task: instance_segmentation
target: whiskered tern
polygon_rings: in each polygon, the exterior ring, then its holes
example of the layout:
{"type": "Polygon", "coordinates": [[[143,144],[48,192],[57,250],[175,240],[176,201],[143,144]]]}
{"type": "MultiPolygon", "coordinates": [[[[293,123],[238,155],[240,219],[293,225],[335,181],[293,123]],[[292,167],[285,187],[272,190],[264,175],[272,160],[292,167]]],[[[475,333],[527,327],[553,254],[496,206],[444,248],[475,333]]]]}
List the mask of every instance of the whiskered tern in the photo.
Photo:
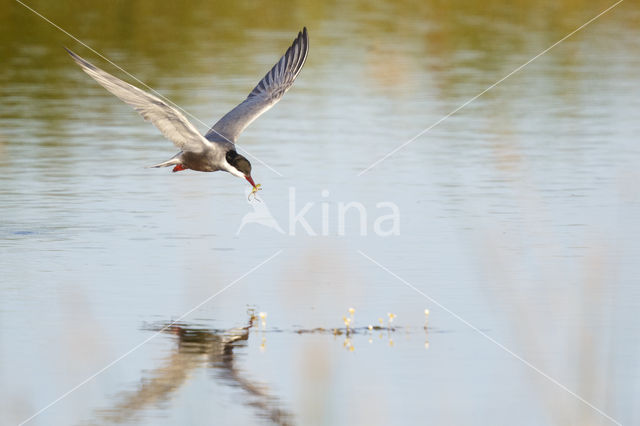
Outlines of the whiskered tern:
{"type": "Polygon", "coordinates": [[[163,100],[113,76],[95,66],[68,49],[66,50],[81,68],[107,90],[126,103],[130,105],[148,121],[155,125],[167,139],[171,140],[180,151],[170,159],[150,167],[164,167],[173,166],[173,172],[189,169],[204,172],[226,171],[237,177],[245,178],[253,187],[252,195],[261,187],[255,184],[251,175],[251,164],[247,159],[236,151],[235,143],[238,137],[246,127],[263,113],[275,105],[292,85],[302,69],[308,54],[309,46],[307,30],[303,28],[286,52],[250,93],[246,99],[226,114],[203,136],[196,129],[180,111],[163,100]]]}

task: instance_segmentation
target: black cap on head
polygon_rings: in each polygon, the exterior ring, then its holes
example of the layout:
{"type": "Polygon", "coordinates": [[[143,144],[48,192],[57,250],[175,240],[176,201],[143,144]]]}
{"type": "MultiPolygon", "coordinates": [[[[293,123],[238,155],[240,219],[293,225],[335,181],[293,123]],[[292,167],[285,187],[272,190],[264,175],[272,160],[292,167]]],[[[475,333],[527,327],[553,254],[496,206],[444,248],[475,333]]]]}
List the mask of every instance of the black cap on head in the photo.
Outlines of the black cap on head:
{"type": "Polygon", "coordinates": [[[243,156],[239,154],[234,150],[226,152],[226,159],[228,163],[241,172],[246,176],[251,176],[251,165],[249,161],[243,156]]]}

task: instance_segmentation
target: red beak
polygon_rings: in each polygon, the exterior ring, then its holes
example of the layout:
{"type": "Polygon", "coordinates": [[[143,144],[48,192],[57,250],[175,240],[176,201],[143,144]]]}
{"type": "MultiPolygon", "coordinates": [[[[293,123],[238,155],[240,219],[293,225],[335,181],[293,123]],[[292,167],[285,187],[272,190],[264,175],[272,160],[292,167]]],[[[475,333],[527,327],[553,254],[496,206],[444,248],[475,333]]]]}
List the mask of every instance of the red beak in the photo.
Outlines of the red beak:
{"type": "Polygon", "coordinates": [[[251,176],[245,176],[245,178],[255,189],[256,187],[256,186],[251,176]]]}

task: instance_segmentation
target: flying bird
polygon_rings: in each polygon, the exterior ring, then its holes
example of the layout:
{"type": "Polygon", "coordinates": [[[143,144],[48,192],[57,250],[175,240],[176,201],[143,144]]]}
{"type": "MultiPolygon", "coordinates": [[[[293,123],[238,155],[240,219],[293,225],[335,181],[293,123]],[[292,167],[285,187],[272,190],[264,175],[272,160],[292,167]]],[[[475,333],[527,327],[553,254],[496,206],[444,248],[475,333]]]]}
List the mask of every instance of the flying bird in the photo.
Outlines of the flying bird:
{"type": "Polygon", "coordinates": [[[156,126],[167,139],[171,140],[180,151],[170,159],[150,167],[164,167],[173,166],[173,172],[189,169],[204,172],[226,171],[237,177],[245,178],[253,187],[252,195],[261,187],[256,185],[251,175],[251,164],[247,159],[236,151],[235,142],[243,130],[258,117],[276,104],[293,84],[300,72],[307,58],[309,47],[308,36],[306,26],[298,35],[286,52],[250,93],[246,99],[226,114],[203,136],[197,130],[180,111],[163,100],[113,76],[95,66],[68,49],[65,48],[78,65],[90,76],[111,93],[133,107],[143,118],[156,126]]]}

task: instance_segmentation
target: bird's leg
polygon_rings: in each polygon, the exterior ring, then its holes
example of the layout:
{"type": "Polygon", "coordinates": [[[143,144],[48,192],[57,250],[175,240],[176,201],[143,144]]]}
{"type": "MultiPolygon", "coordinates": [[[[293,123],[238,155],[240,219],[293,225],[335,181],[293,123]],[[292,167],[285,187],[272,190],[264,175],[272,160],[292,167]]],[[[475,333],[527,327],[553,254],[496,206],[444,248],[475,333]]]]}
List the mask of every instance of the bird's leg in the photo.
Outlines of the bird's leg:
{"type": "Polygon", "coordinates": [[[186,170],[186,168],[181,164],[177,164],[173,169],[173,171],[174,173],[179,171],[186,170]]]}

